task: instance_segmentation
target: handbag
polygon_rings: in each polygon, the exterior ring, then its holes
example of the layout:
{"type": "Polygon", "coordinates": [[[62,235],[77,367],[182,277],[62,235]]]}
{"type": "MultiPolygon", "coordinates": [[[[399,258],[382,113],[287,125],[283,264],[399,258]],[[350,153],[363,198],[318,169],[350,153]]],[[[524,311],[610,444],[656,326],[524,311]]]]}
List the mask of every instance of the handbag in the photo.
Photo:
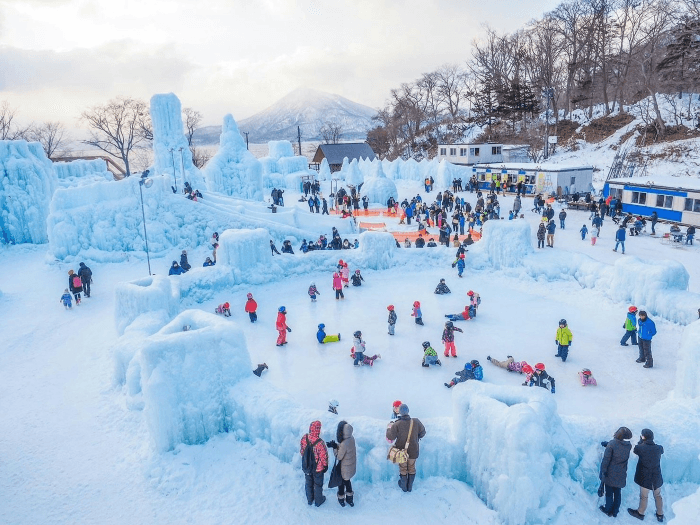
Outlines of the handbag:
{"type": "Polygon", "coordinates": [[[337,459],[336,459],[330,475],[328,484],[328,488],[333,488],[341,486],[342,481],[341,468],[341,464],[337,462],[337,459]]]}
{"type": "Polygon", "coordinates": [[[408,452],[408,448],[412,431],[413,423],[413,419],[411,419],[409,429],[408,435],[403,449],[399,449],[398,447],[394,446],[390,448],[386,459],[395,464],[407,463],[409,458],[408,452]]]}

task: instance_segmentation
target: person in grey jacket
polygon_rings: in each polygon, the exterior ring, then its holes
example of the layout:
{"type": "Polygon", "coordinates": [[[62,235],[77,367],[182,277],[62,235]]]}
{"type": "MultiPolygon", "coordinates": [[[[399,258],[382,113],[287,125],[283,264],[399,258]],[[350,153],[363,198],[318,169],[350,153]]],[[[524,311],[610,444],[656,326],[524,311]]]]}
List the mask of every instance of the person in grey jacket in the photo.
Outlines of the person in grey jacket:
{"type": "Polygon", "coordinates": [[[631,450],[631,444],[628,440],[632,438],[632,432],[626,427],[621,427],[615,432],[613,440],[607,442],[605,441],[600,444],[606,448],[601,465],[599,478],[603,481],[605,490],[606,501],[605,505],[599,507],[602,512],[607,515],[613,517],[617,516],[621,502],[621,488],[626,487],[627,468],[629,457],[631,450]]]}
{"type": "Polygon", "coordinates": [[[336,435],[337,443],[333,442],[330,445],[333,449],[336,458],[340,464],[341,476],[342,480],[338,488],[337,496],[340,505],[344,508],[346,503],[352,507],[354,504],[354,494],[351,483],[351,478],[356,474],[356,447],[355,440],[353,436],[353,427],[345,421],[341,421],[338,425],[336,435]]]}
{"type": "Polygon", "coordinates": [[[663,500],[660,493],[660,488],[663,484],[663,480],[660,465],[661,456],[664,452],[663,447],[654,443],[654,433],[649,429],[643,429],[641,433],[640,442],[633,448],[634,453],[639,456],[634,478],[634,482],[640,486],[640,501],[638,509],[634,509],[628,508],[629,514],[643,521],[647,506],[649,491],[653,491],[656,507],[656,517],[658,522],[663,522],[663,500]]]}
{"type": "Polygon", "coordinates": [[[398,483],[400,488],[405,492],[411,492],[416,472],[415,464],[419,456],[419,440],[425,436],[426,432],[424,425],[418,419],[409,417],[409,409],[406,404],[402,404],[399,408],[399,417],[386,431],[386,438],[391,441],[395,440],[394,446],[400,449],[407,448],[409,458],[407,462],[399,464],[400,477],[398,483]],[[411,420],[413,421],[413,426],[409,440],[409,432],[411,420]]]}

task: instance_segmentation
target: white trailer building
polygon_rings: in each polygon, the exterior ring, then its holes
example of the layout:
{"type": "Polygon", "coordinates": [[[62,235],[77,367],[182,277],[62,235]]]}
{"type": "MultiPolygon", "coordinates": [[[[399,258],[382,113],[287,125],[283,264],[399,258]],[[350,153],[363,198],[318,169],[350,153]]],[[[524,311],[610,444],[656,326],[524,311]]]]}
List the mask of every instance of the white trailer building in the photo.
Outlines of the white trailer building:
{"type": "Polygon", "coordinates": [[[471,165],[483,163],[496,163],[504,161],[503,154],[503,145],[495,143],[484,143],[480,144],[439,144],[437,158],[439,161],[446,160],[452,164],[461,165],[471,165]]]}
{"type": "Polygon", "coordinates": [[[497,180],[506,185],[507,191],[514,191],[514,187],[520,180],[524,183],[525,193],[541,193],[546,192],[552,194],[563,195],[572,194],[576,192],[583,193],[592,191],[593,166],[571,166],[555,164],[507,163],[499,164],[493,163],[491,164],[480,164],[472,167],[472,173],[476,175],[479,187],[485,189],[490,188],[491,182],[497,180]]]}

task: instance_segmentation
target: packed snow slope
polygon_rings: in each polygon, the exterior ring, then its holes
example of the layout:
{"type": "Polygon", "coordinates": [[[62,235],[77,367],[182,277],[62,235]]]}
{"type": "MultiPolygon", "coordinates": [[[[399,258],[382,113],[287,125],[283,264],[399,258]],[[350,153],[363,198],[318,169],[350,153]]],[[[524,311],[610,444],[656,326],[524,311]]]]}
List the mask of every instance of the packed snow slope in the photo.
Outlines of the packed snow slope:
{"type": "MultiPolygon", "coordinates": [[[[699,302],[697,247],[672,248],[647,235],[628,240],[626,256],[612,252],[614,229],[608,220],[595,247],[577,233],[589,214],[570,211],[565,231],[557,230],[554,249],[535,250],[533,240],[538,218],[523,201],[525,219],[486,224],[483,240],[469,248],[465,278],[456,278],[454,248],[396,249],[389,233],[362,233],[359,250],[271,256],[267,243],[272,231],[228,229],[211,222],[186,245],[194,269],[182,276],[165,276],[174,253],[159,253],[152,263],[156,276],[148,278],[145,261],[134,257],[110,264],[85,257],[94,272],[93,296],[69,312],[57,303],[72,263],[45,258],[46,246],[2,247],[0,271],[13,276],[20,267],[31,279],[5,280],[0,298],[5,345],[0,350],[0,457],[1,522],[14,523],[358,523],[441,523],[467,519],[474,523],[608,523],[596,507],[597,471],[602,451],[599,443],[624,424],[637,435],[642,428],[652,428],[666,451],[662,462],[667,520],[689,525],[700,479],[696,439],[700,418],[697,306],[699,302]],[[340,417],[354,425],[358,449],[355,508],[340,508],[332,499],[317,510],[304,502],[298,443],[312,419],[322,420],[324,440],[332,439],[340,417]],[[413,494],[402,494],[396,484],[396,468],[385,460],[388,445],[383,436],[393,400],[402,399],[426,427],[413,494]],[[443,367],[421,368],[421,341],[429,340],[439,353],[444,314],[462,311],[469,288],[481,293],[482,303],[476,320],[455,323],[465,331],[455,335],[459,358],[442,358],[443,367]],[[625,313],[632,302],[649,311],[659,332],[654,341],[655,367],[647,371],[634,362],[636,349],[619,345],[625,313]],[[557,393],[519,386],[523,377],[488,364],[486,356],[544,362],[557,382],[557,393]],[[346,289],[346,300],[334,300],[330,276],[339,257],[363,272],[363,287],[346,289]],[[351,332],[361,329],[369,352],[383,355],[373,367],[353,368],[349,353],[351,332]],[[568,362],[555,361],[554,331],[563,316],[575,335],[568,362]],[[478,359],[484,368],[484,382],[443,387],[469,359],[478,359]],[[289,345],[275,347],[274,317],[281,304],[288,308],[289,345]],[[218,265],[201,267],[214,228],[222,234],[218,265]],[[314,335],[319,322],[343,336],[340,343],[318,345],[314,335]],[[258,322],[252,325],[242,308],[248,291],[259,301],[258,322]],[[399,317],[395,337],[386,333],[386,305],[395,304],[399,317]],[[585,367],[593,371],[599,386],[581,388],[576,372],[585,367]],[[413,300],[421,301],[425,326],[415,325],[409,313],[413,300]],[[226,300],[231,303],[233,318],[214,317],[213,308],[226,300]],[[444,276],[453,292],[446,297],[433,294],[435,284],[444,276]],[[249,370],[263,360],[270,367],[259,379],[249,370]],[[313,304],[306,292],[313,280],[322,294],[313,304]],[[340,401],[339,417],[325,411],[330,398],[340,401]]],[[[344,221],[313,216],[292,191],[285,194],[289,216],[302,217],[319,234],[344,221]]],[[[633,456],[621,508],[637,505],[633,456]]],[[[423,193],[420,182],[394,179],[400,198],[423,193]]],[[[381,217],[391,230],[414,231],[395,219],[381,217]]],[[[218,197],[219,207],[234,206],[227,197],[218,197]]],[[[501,197],[503,210],[513,201],[501,197]]],[[[462,193],[473,205],[476,196],[462,193]]],[[[620,514],[622,524],[634,521],[620,514]]]]}

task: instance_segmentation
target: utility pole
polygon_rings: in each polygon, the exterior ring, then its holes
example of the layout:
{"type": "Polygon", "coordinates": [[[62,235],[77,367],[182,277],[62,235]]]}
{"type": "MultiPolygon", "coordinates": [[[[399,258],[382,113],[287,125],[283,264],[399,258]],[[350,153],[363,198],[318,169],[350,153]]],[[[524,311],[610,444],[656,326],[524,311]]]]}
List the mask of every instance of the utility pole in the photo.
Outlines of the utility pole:
{"type": "Polygon", "coordinates": [[[550,87],[544,89],[544,95],[547,100],[547,105],[545,117],[546,117],[545,135],[544,154],[544,160],[548,159],[549,155],[549,116],[550,102],[554,95],[554,90],[550,87]]]}
{"type": "Polygon", "coordinates": [[[249,149],[248,138],[249,132],[243,132],[245,136],[246,142],[246,147],[247,151],[249,149]]]}
{"type": "Polygon", "coordinates": [[[174,183],[174,189],[175,189],[174,193],[177,193],[177,183],[176,170],[174,162],[174,148],[170,148],[169,150],[171,154],[171,161],[173,169],[174,183]]]}
{"type": "Polygon", "coordinates": [[[300,126],[298,126],[298,140],[299,154],[301,157],[302,153],[301,144],[301,140],[300,126]]]}

